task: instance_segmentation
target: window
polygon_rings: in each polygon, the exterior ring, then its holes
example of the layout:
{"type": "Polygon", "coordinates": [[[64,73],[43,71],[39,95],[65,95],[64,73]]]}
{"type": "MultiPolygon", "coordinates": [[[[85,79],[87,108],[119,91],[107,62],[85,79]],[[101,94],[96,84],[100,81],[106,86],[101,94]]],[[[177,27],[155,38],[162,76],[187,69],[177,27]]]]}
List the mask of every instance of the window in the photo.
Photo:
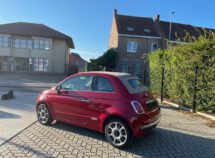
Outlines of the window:
{"type": "Polygon", "coordinates": [[[32,40],[23,39],[19,39],[17,38],[13,40],[13,47],[16,48],[20,48],[27,49],[25,48],[31,49],[32,47],[32,40]]]}
{"type": "Polygon", "coordinates": [[[137,93],[149,91],[149,89],[145,86],[143,85],[145,84],[141,83],[143,82],[138,79],[128,79],[128,81],[129,85],[133,88],[128,90],[130,91],[128,92],[133,93],[137,93]]]}
{"type": "Polygon", "coordinates": [[[145,86],[143,84],[140,80],[136,79],[129,79],[128,81],[130,85],[134,88],[145,86]]]}
{"type": "Polygon", "coordinates": [[[32,49],[33,44],[32,40],[27,40],[27,47],[28,49],[32,49]]]}
{"type": "Polygon", "coordinates": [[[127,44],[127,52],[132,53],[136,53],[137,51],[137,42],[133,41],[128,41],[127,44]]]}
{"type": "Polygon", "coordinates": [[[49,40],[48,42],[46,39],[44,46],[45,50],[49,50],[50,48],[49,40]]]}
{"type": "Polygon", "coordinates": [[[97,77],[96,79],[96,83],[94,91],[107,92],[113,92],[113,88],[110,82],[110,81],[105,78],[101,77],[97,77]]]}
{"type": "Polygon", "coordinates": [[[32,71],[37,72],[48,72],[48,67],[49,63],[48,59],[42,58],[32,58],[32,71]]]}
{"type": "Polygon", "coordinates": [[[70,78],[65,81],[61,84],[62,89],[67,90],[80,91],[78,90],[89,91],[91,90],[91,87],[93,76],[90,76],[86,75],[84,76],[80,76],[72,78],[70,78]]]}
{"type": "Polygon", "coordinates": [[[9,37],[5,36],[0,36],[0,47],[9,47],[9,37]]]}
{"type": "Polygon", "coordinates": [[[27,48],[27,41],[22,39],[21,41],[20,39],[20,48],[27,48]]]}
{"type": "Polygon", "coordinates": [[[137,61],[133,63],[135,64],[133,65],[134,67],[134,74],[138,75],[139,73],[140,75],[141,69],[141,62],[137,61]]]}
{"type": "Polygon", "coordinates": [[[127,31],[131,32],[135,30],[134,29],[133,27],[127,27],[127,31]]]}
{"type": "Polygon", "coordinates": [[[39,40],[34,40],[34,47],[35,49],[39,49],[39,40]]]}
{"type": "Polygon", "coordinates": [[[15,39],[14,46],[16,48],[20,48],[20,40],[19,39],[15,39]]]}
{"type": "Polygon", "coordinates": [[[122,72],[128,72],[128,61],[124,60],[125,61],[121,61],[122,65],[122,72]]]}
{"type": "Polygon", "coordinates": [[[146,28],[145,27],[144,32],[149,33],[152,31],[148,28],[146,28]]]}
{"type": "Polygon", "coordinates": [[[21,57],[15,57],[15,65],[16,71],[29,71],[29,58],[21,57]]]}
{"type": "Polygon", "coordinates": [[[151,46],[151,52],[153,52],[157,50],[158,48],[158,44],[156,43],[152,43],[151,46]]]}
{"type": "Polygon", "coordinates": [[[34,40],[34,47],[35,49],[48,50],[50,49],[50,44],[48,40],[42,40],[36,39],[38,40],[34,40]]]}

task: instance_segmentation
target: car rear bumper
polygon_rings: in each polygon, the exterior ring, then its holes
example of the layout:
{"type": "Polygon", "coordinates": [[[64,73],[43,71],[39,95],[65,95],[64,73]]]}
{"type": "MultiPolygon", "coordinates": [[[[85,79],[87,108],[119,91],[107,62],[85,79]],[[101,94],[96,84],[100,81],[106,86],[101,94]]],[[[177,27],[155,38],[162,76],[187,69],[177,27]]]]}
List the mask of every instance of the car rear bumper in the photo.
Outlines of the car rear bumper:
{"type": "Polygon", "coordinates": [[[159,119],[156,120],[156,121],[149,124],[143,125],[139,128],[142,130],[147,129],[157,125],[160,121],[160,116],[159,119]]]}
{"type": "Polygon", "coordinates": [[[160,110],[160,108],[148,116],[144,116],[136,120],[136,122],[134,126],[133,127],[133,134],[135,137],[139,137],[143,136],[147,133],[152,129],[157,126],[157,125],[160,121],[161,117],[160,110]]]}

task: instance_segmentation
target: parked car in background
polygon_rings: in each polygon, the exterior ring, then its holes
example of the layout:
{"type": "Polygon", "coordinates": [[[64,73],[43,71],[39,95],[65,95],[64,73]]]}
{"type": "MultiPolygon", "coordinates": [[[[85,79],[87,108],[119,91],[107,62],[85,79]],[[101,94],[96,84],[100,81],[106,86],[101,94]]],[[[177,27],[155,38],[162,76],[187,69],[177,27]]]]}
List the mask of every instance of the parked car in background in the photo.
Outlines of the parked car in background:
{"type": "Polygon", "coordinates": [[[156,100],[148,90],[141,82],[137,76],[126,73],[108,72],[81,72],[68,77],[51,89],[44,91],[38,96],[36,106],[37,116],[40,123],[44,125],[49,125],[54,120],[60,121],[83,127],[104,133],[105,133],[106,138],[114,147],[121,148],[125,147],[131,143],[134,137],[138,137],[142,136],[154,128],[159,123],[160,117],[160,108],[158,103],[156,100]]]}

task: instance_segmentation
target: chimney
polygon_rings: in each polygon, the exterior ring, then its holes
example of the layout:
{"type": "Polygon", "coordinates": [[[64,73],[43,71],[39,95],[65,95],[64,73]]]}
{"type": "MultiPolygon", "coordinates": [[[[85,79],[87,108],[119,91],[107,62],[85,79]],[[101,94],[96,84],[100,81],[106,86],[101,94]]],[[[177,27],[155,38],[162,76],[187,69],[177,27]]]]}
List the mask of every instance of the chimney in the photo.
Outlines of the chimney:
{"type": "Polygon", "coordinates": [[[114,15],[116,18],[117,14],[117,9],[114,9],[114,15]]]}
{"type": "Polygon", "coordinates": [[[156,15],[154,20],[156,20],[154,21],[159,23],[160,21],[160,15],[158,14],[156,15]]]}

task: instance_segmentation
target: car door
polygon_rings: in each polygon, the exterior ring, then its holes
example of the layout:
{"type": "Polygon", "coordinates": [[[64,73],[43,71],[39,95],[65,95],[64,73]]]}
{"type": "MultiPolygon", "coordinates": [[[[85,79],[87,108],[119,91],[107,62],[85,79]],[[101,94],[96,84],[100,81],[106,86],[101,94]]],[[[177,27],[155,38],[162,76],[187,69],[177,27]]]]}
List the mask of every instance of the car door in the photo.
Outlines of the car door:
{"type": "Polygon", "coordinates": [[[87,125],[88,128],[97,129],[99,130],[99,125],[101,125],[100,122],[106,114],[106,109],[107,109],[113,105],[111,105],[112,101],[111,101],[115,96],[116,94],[113,87],[111,83],[107,78],[95,75],[93,80],[92,91],[88,92],[84,91],[80,92],[81,96],[85,96],[83,97],[88,101],[84,104],[82,104],[84,108],[85,107],[82,114],[84,115],[86,120],[85,121],[87,125]]]}
{"type": "Polygon", "coordinates": [[[91,91],[91,85],[93,80],[93,76],[91,75],[82,75],[78,76],[72,77],[66,80],[60,85],[61,87],[60,93],[55,96],[54,99],[53,103],[53,107],[55,111],[57,119],[60,120],[67,122],[71,122],[70,123],[79,125],[86,124],[86,116],[83,115],[86,104],[88,105],[88,102],[84,95],[80,92],[84,92],[86,93],[91,91]]]}

